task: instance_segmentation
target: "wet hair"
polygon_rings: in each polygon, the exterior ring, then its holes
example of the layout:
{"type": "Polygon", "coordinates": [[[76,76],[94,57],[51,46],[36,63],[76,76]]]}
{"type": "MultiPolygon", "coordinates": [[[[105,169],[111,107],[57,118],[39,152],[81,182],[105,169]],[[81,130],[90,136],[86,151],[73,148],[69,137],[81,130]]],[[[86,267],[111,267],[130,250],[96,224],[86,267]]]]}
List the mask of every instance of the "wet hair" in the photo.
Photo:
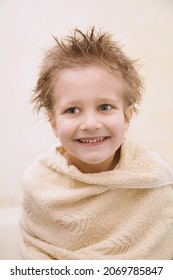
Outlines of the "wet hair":
{"type": "Polygon", "coordinates": [[[137,61],[129,59],[123,52],[119,44],[113,40],[111,34],[107,32],[98,31],[93,27],[84,33],[77,28],[68,36],[60,40],[55,37],[53,37],[55,41],[55,45],[46,51],[41,67],[37,83],[32,96],[31,101],[34,105],[34,109],[38,114],[41,109],[44,109],[48,115],[53,114],[54,99],[53,96],[53,90],[58,77],[59,72],[63,69],[72,67],[97,65],[105,68],[113,74],[121,76],[123,83],[123,96],[127,106],[133,105],[134,111],[137,111],[137,106],[141,101],[143,86],[143,80],[140,76],[137,70],[137,61]]]}

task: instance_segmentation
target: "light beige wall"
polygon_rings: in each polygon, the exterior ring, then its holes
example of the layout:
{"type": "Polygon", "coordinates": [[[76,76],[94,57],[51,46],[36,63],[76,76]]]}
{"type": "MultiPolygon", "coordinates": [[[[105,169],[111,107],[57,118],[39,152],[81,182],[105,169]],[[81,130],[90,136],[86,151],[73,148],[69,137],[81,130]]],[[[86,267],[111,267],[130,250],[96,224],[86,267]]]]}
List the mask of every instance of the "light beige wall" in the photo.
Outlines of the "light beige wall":
{"type": "Polygon", "coordinates": [[[172,34],[173,18],[173,0],[89,0],[85,1],[81,0],[29,0],[0,0],[0,75],[1,79],[0,90],[0,114],[1,139],[0,152],[1,157],[0,166],[0,204],[4,202],[4,197],[10,198],[18,198],[21,190],[21,177],[24,169],[34,160],[36,156],[45,151],[56,141],[49,126],[42,117],[37,122],[37,117],[32,114],[32,109],[28,102],[37,77],[38,68],[42,55],[42,50],[52,45],[53,41],[51,35],[60,36],[66,34],[74,27],[86,28],[94,24],[113,33],[115,39],[124,45],[124,51],[132,58],[140,58],[140,62],[143,66],[140,71],[145,78],[146,89],[139,115],[135,117],[130,131],[129,136],[146,144],[159,152],[166,161],[173,167],[173,78],[172,74],[173,56],[173,38],[172,34]]]}

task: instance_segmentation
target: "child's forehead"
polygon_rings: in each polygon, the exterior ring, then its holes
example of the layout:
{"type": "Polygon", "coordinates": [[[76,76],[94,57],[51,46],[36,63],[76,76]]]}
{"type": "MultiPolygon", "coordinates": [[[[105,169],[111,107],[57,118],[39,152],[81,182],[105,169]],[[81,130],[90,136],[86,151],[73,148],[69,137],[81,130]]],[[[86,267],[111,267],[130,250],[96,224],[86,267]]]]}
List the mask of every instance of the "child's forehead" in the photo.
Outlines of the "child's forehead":
{"type": "Polygon", "coordinates": [[[123,89],[121,77],[116,76],[111,73],[102,67],[94,66],[90,66],[86,67],[72,67],[61,70],[54,89],[54,96],[55,100],[61,103],[69,101],[72,103],[76,103],[71,101],[76,100],[84,100],[88,101],[95,100],[105,101],[109,99],[114,101],[122,99],[122,93],[123,89]]]}
{"type": "Polygon", "coordinates": [[[55,86],[56,89],[60,86],[66,87],[69,85],[76,88],[81,86],[85,87],[86,86],[93,85],[93,86],[97,84],[98,87],[99,83],[102,87],[110,86],[114,87],[114,86],[122,88],[123,82],[122,76],[120,72],[116,71],[117,72],[110,71],[104,67],[96,65],[90,65],[86,66],[78,66],[65,68],[60,70],[57,75],[55,86]]]}

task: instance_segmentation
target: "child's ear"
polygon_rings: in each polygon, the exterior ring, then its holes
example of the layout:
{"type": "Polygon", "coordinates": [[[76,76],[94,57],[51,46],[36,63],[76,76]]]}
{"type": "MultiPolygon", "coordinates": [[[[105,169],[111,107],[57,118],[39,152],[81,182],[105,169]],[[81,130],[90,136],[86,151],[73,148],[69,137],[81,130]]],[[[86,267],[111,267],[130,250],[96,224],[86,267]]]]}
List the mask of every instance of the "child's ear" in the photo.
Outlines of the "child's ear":
{"type": "Polygon", "coordinates": [[[125,131],[126,133],[128,129],[133,115],[134,110],[133,105],[130,105],[125,111],[125,131]]]}
{"type": "Polygon", "coordinates": [[[49,118],[49,122],[52,128],[54,134],[58,139],[58,133],[57,124],[56,120],[53,115],[49,115],[48,118],[49,118]]]}

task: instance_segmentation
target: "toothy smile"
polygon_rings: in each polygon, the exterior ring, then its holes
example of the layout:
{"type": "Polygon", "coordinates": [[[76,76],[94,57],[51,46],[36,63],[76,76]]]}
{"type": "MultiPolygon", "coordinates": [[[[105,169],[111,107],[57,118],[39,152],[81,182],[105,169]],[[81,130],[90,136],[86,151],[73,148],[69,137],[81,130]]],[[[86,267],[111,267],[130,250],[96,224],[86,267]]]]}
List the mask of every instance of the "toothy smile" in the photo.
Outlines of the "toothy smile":
{"type": "Polygon", "coordinates": [[[106,139],[108,137],[100,137],[98,138],[82,138],[78,139],[79,142],[84,143],[95,143],[100,142],[106,139]]]}

